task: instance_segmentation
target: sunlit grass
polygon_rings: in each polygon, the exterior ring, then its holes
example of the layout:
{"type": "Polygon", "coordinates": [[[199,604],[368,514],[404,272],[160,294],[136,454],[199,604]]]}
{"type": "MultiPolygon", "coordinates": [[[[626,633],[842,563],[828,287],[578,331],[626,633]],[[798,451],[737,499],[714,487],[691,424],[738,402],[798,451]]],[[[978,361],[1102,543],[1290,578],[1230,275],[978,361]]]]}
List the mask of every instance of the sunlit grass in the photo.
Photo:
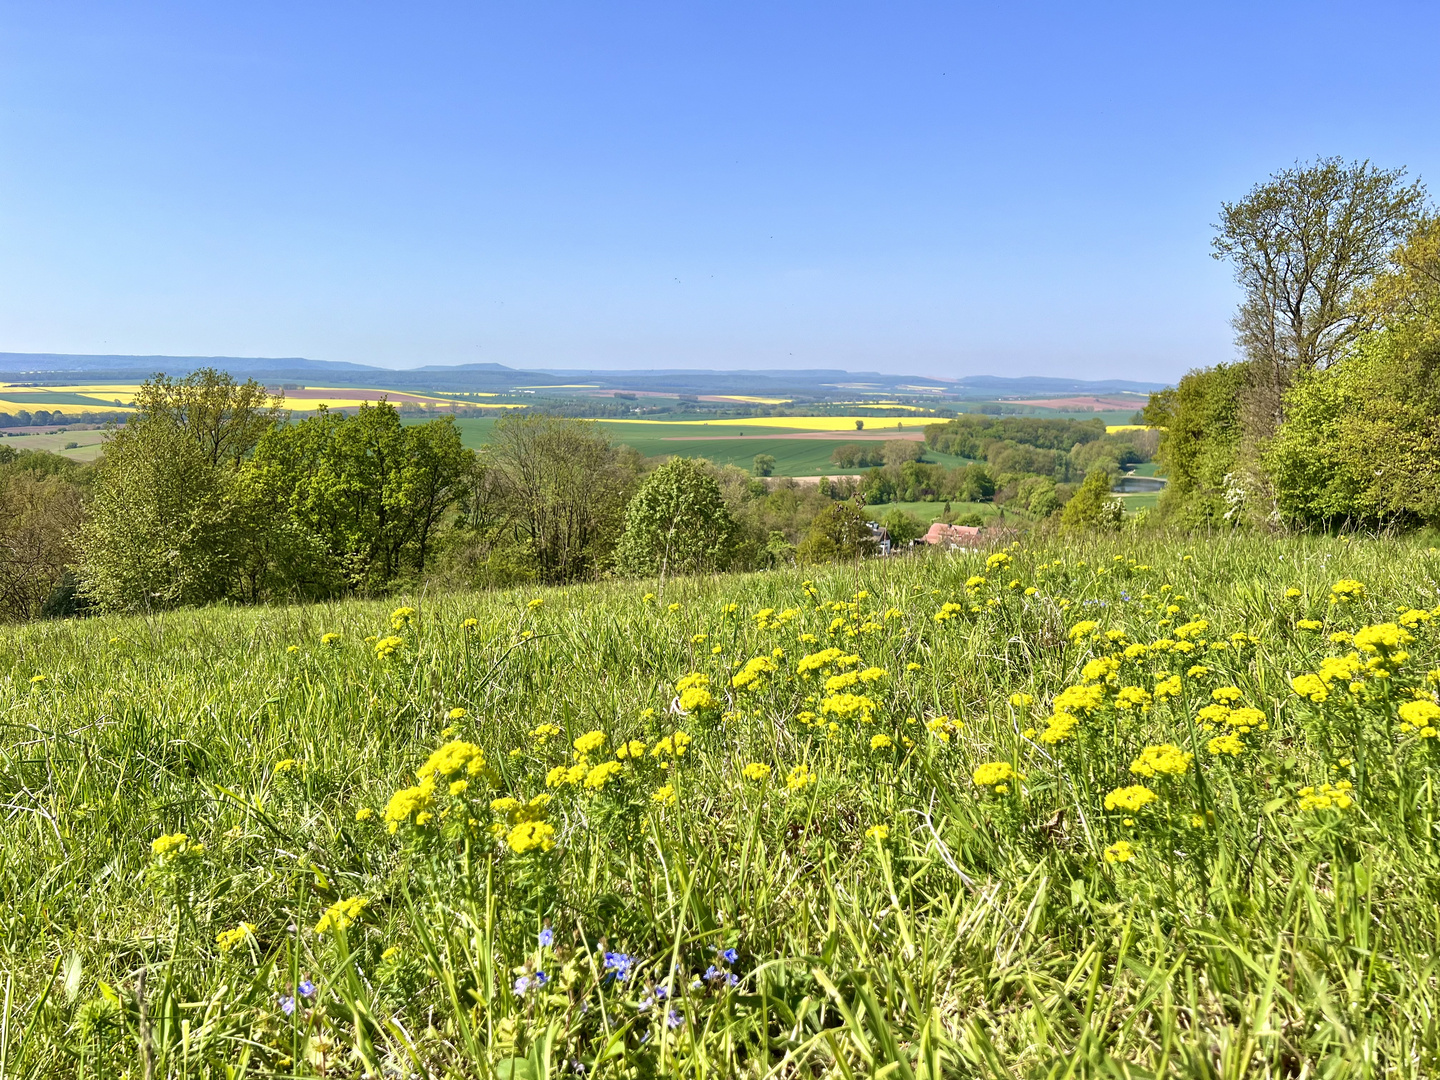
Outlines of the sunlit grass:
{"type": "Polygon", "coordinates": [[[1436,739],[1401,727],[1404,703],[1433,699],[1438,632],[1415,612],[1436,607],[1440,555],[1408,542],[1127,538],[1007,551],[1011,561],[967,553],[801,572],[534,591],[33,624],[0,635],[0,927],[0,1074],[7,1076],[539,1075],[696,1076],[1432,1075],[1436,1066],[1436,739]],[[1385,659],[1318,704],[1296,696],[1289,680],[1356,649],[1329,636],[1392,622],[1413,640],[1359,656],[1385,659]],[[1094,699],[1068,738],[1050,738],[1054,700],[1094,699]],[[1158,797],[1138,810],[1105,811],[1106,794],[1138,784],[1158,797]],[[392,798],[430,778],[431,794],[407,809],[392,798]],[[1331,603],[1340,579],[1363,582],[1364,594],[1331,603]],[[1223,734],[1241,740],[1240,757],[1208,749],[1223,734]],[[1326,783],[1350,804],[1317,805],[1326,783]]]}

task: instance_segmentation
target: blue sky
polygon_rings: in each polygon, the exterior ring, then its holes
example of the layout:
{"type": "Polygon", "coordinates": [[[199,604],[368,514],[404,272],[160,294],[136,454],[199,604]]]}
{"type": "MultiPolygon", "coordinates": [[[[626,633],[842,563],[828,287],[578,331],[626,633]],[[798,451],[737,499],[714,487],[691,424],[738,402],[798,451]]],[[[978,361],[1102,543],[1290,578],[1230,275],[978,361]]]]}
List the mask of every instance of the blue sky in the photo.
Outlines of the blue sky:
{"type": "Polygon", "coordinates": [[[1207,254],[1218,205],[1295,160],[1334,154],[1408,168],[1440,190],[1440,5],[1367,3],[1123,4],[712,3],[69,3],[49,0],[0,5],[0,350],[302,356],[399,366],[480,361],[543,367],[847,367],[945,376],[1030,374],[1163,380],[1233,355],[1228,320],[1237,298],[1228,270],[1207,254]]]}

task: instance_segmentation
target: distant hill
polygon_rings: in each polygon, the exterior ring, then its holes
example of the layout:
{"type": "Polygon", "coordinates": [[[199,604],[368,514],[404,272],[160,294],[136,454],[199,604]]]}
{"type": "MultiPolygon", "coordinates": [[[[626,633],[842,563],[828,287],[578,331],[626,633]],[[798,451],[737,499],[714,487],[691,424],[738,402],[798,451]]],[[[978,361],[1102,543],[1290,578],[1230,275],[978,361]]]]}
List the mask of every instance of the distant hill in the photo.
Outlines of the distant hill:
{"type": "Polygon", "coordinates": [[[503,392],[521,388],[558,387],[583,383],[597,389],[695,395],[719,394],[808,398],[844,398],[846,391],[969,400],[994,398],[1129,393],[1144,394],[1163,389],[1165,384],[1116,380],[1093,381],[1037,377],[968,376],[956,379],[825,369],[732,370],[660,369],[623,370],[569,369],[524,370],[493,363],[434,365],[399,370],[338,361],[320,361],[297,357],[278,358],[0,353],[0,382],[25,383],[140,382],[159,372],[178,376],[208,365],[226,371],[238,378],[252,378],[269,383],[294,382],[308,385],[444,392],[503,392]]]}

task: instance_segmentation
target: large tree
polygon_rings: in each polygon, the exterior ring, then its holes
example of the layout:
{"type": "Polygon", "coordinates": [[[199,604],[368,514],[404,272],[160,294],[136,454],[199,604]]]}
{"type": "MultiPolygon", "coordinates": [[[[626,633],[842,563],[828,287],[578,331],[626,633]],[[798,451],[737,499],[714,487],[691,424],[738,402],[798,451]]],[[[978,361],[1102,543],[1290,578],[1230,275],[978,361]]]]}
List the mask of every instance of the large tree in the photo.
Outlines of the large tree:
{"type": "Polygon", "coordinates": [[[203,458],[211,465],[238,465],[267,432],[285,418],[283,391],[272,392],[251,378],[239,384],[227,373],[211,368],[203,368],[176,380],[161,373],[141,386],[133,403],[140,419],[147,421],[169,421],[199,446],[203,458]]]}
{"type": "Polygon", "coordinates": [[[703,572],[724,569],[729,563],[735,527],[712,469],[704,462],[675,457],[647,476],[627,508],[625,530],[616,553],[616,565],[622,574],[658,575],[662,583],[668,574],[703,572]]]}
{"type": "Polygon", "coordinates": [[[1266,461],[1275,482],[1279,510],[1289,523],[1310,526],[1440,524],[1440,221],[1425,221],[1394,255],[1393,266],[1368,289],[1364,301],[1382,325],[1359,336],[1350,355],[1337,364],[1305,373],[1286,394],[1286,421],[1267,450],[1266,461]]]}
{"type": "Polygon", "coordinates": [[[259,443],[244,472],[274,508],[277,517],[288,517],[323,546],[331,565],[351,587],[367,592],[383,589],[402,573],[424,571],[443,517],[459,496],[461,483],[468,473],[471,453],[463,448],[452,417],[406,427],[394,407],[385,402],[362,407],[353,416],[325,410],[298,423],[271,429],[259,443]]]}
{"type": "Polygon", "coordinates": [[[466,502],[472,540],[469,560],[482,577],[534,578],[551,584],[592,577],[608,564],[623,528],[623,516],[640,471],[633,455],[613,448],[603,429],[594,423],[540,414],[505,416],[494,425],[492,440],[481,452],[475,491],[466,502]]]}
{"type": "Polygon", "coordinates": [[[240,475],[240,462],[282,415],[282,400],[252,380],[242,384],[209,368],[177,380],[161,375],[143,385],[135,397],[136,413],[109,435],[97,472],[95,493],[79,541],[82,591],[108,610],[128,610],[257,598],[258,591],[271,592],[276,571],[283,579],[295,560],[288,554],[271,562],[273,532],[282,524],[265,515],[240,475]]]}
{"type": "Polygon", "coordinates": [[[49,454],[30,453],[22,455],[7,447],[0,447],[0,622],[32,618],[40,614],[50,595],[68,577],[68,567],[73,558],[74,536],[82,519],[82,485],[66,472],[78,472],[73,463],[49,454]],[[26,467],[53,459],[69,470],[26,467]]]}
{"type": "Polygon", "coordinates": [[[1369,163],[1327,158],[1278,172],[1237,202],[1224,204],[1212,243],[1214,257],[1231,262],[1244,297],[1235,321],[1237,341],[1250,365],[1245,417],[1248,435],[1258,440],[1271,436],[1283,420],[1283,394],[1300,372],[1327,366],[1339,358],[1370,322],[1369,309],[1357,301],[1363,288],[1388,265],[1393,249],[1409,234],[1423,213],[1426,192],[1421,182],[1405,183],[1405,169],[1381,169],[1369,163]]]}

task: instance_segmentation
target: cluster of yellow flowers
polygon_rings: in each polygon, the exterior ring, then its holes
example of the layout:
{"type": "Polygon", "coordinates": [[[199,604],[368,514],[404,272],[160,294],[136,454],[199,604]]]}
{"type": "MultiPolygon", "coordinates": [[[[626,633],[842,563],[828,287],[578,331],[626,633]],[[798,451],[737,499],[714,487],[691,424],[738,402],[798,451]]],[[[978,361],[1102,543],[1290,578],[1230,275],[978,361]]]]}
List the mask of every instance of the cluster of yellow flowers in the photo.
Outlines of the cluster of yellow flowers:
{"type": "Polygon", "coordinates": [[[762,684],[764,677],[777,672],[777,665],[773,657],[759,656],[746,661],[742,669],[733,676],[730,684],[737,689],[758,689],[762,684]]]}
{"type": "Polygon", "coordinates": [[[1397,710],[1401,733],[1414,732],[1423,738],[1436,738],[1440,733],[1440,706],[1427,697],[1401,704],[1397,710]]]}
{"type": "Polygon", "coordinates": [[[1164,776],[1177,776],[1185,774],[1191,766],[1194,754],[1183,751],[1172,743],[1145,747],[1138,758],[1133,761],[1129,768],[1131,773],[1149,778],[1164,776]]]}
{"type": "Polygon", "coordinates": [[[1353,798],[1349,793],[1354,787],[1349,781],[1341,781],[1333,786],[1327,783],[1321,784],[1318,788],[1309,786],[1299,788],[1298,807],[1303,812],[1320,811],[1330,809],[1343,811],[1353,805],[1353,798]]]}
{"type": "Polygon", "coordinates": [[[997,795],[1009,794],[1009,784],[1018,777],[1010,762],[999,761],[981,764],[972,772],[972,781],[977,787],[990,788],[997,795]]]}
{"type": "Polygon", "coordinates": [[[360,895],[334,902],[324,913],[315,926],[315,933],[322,934],[346,929],[358,919],[368,905],[368,900],[360,895]]]}
{"type": "Polygon", "coordinates": [[[703,673],[690,673],[680,678],[676,685],[679,707],[681,711],[688,714],[707,711],[717,708],[719,703],[712,693],[709,676],[703,673]]]}
{"type": "Polygon", "coordinates": [[[216,943],[221,953],[226,954],[248,941],[254,939],[257,933],[256,928],[252,923],[243,922],[233,929],[220,931],[216,936],[216,943]]]}
{"type": "Polygon", "coordinates": [[[1157,793],[1142,785],[1132,785],[1115,789],[1106,795],[1104,805],[1106,810],[1121,810],[1129,812],[1136,812],[1148,805],[1158,801],[1157,793]]]}
{"type": "Polygon", "coordinates": [[[193,841],[184,833],[163,834],[151,842],[151,854],[159,865],[167,865],[189,858],[201,856],[205,849],[203,844],[193,841]]]}
{"type": "Polygon", "coordinates": [[[375,654],[381,658],[391,658],[405,644],[404,638],[392,635],[377,639],[374,643],[375,654]]]}

